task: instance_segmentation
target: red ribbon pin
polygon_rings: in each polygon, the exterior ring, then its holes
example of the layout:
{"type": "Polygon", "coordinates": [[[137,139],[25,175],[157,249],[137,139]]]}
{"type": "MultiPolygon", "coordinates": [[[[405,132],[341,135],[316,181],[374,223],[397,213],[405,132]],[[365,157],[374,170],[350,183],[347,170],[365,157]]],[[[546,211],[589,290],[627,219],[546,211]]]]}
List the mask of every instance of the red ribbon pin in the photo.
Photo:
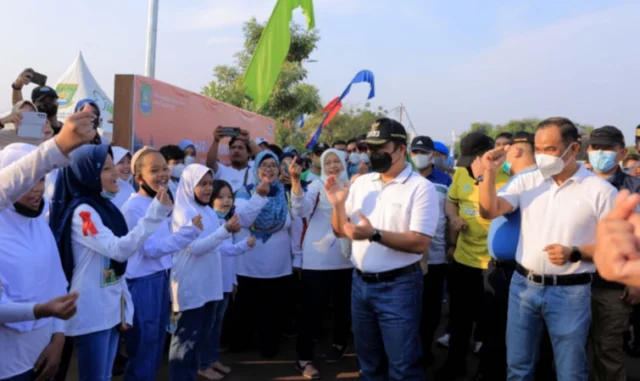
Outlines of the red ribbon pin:
{"type": "Polygon", "coordinates": [[[91,213],[86,211],[82,212],[80,212],[79,215],[81,218],[83,222],[82,230],[84,236],[88,236],[89,234],[93,235],[97,235],[98,231],[91,219],[91,213]]]}

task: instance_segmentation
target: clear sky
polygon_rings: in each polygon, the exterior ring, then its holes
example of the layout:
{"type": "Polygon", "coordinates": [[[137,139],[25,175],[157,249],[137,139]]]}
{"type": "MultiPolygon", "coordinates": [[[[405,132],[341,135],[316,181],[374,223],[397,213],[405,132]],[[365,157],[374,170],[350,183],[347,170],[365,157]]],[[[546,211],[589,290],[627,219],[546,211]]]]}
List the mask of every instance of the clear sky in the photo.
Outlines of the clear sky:
{"type": "MultiPolygon", "coordinates": [[[[357,71],[367,68],[376,74],[376,97],[372,101],[373,106],[381,105],[388,109],[404,104],[418,133],[449,141],[452,129],[463,133],[474,120],[502,124],[512,119],[527,117],[567,116],[577,122],[597,126],[612,124],[622,129],[630,142],[639,123],[640,63],[640,2],[616,0],[325,0],[314,0],[321,42],[311,57],[319,62],[308,64],[310,82],[317,86],[325,103],[339,94],[357,71]]],[[[107,94],[113,94],[113,74],[144,74],[148,2],[143,0],[80,1],[0,0],[0,10],[6,16],[0,26],[3,54],[0,64],[1,81],[5,89],[0,94],[0,110],[10,108],[10,84],[23,68],[30,67],[49,76],[51,85],[66,70],[80,50],[95,77],[107,94]]],[[[156,72],[157,79],[197,92],[211,80],[213,66],[231,63],[233,53],[241,49],[243,44],[242,23],[253,16],[266,21],[276,0],[160,0],[156,72]]],[[[346,102],[355,105],[364,103],[368,89],[361,85],[353,88],[346,102]]]]}

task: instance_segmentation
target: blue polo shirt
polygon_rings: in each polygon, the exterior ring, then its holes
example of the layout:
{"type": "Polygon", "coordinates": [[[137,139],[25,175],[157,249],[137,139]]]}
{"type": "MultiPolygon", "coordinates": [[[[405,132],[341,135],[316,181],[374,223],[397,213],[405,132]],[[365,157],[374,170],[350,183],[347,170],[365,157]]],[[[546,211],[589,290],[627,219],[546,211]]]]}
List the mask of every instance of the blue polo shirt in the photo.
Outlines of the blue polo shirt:
{"type": "Polygon", "coordinates": [[[452,177],[448,174],[434,166],[433,166],[431,174],[429,174],[426,178],[430,181],[435,184],[445,185],[448,189],[452,183],[452,177]]]}
{"type": "MultiPolygon", "coordinates": [[[[521,219],[520,209],[518,208],[513,212],[499,217],[491,221],[487,239],[489,255],[493,258],[499,260],[515,260],[516,253],[520,237],[521,219]]],[[[509,186],[510,182],[520,175],[537,170],[535,166],[526,169],[511,177],[501,190],[509,186]]]]}

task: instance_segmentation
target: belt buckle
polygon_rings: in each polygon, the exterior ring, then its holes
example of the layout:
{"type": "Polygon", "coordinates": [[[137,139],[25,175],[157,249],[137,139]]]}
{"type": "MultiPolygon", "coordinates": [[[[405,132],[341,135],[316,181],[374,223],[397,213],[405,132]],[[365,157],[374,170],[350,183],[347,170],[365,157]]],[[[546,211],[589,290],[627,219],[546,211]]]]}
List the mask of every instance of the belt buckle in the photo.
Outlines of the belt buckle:
{"type": "Polygon", "coordinates": [[[537,282],[534,280],[534,276],[537,275],[532,271],[528,271],[526,279],[530,282],[537,285],[544,285],[544,278],[545,277],[541,276],[541,282],[537,282]]]}

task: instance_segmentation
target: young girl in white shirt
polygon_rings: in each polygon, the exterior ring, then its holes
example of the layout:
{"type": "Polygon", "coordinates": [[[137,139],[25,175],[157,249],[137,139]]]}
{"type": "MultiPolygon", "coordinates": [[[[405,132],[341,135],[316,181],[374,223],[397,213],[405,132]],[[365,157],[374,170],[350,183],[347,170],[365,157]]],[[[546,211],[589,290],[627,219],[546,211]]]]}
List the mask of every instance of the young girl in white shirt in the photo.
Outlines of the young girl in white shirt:
{"type": "MultiPolygon", "coordinates": [[[[194,217],[191,223],[184,226],[173,235],[170,230],[171,219],[167,218],[128,262],[125,275],[134,306],[133,327],[125,332],[128,359],[124,375],[125,381],[155,381],[162,361],[166,334],[165,329],[168,323],[170,302],[169,289],[169,270],[172,264],[171,254],[185,248],[197,238],[202,228],[200,215],[194,217]]],[[[145,215],[160,189],[167,186],[169,179],[169,168],[163,156],[155,150],[145,146],[130,165],[136,181],[139,185],[139,191],[128,199],[121,209],[129,228],[133,229],[145,215]]]]}
{"type": "Polygon", "coordinates": [[[169,360],[170,379],[174,381],[184,381],[195,380],[197,373],[213,381],[216,373],[209,367],[211,363],[207,359],[211,358],[209,340],[217,307],[223,299],[221,260],[218,249],[220,244],[240,229],[239,217],[235,216],[222,225],[210,205],[213,189],[213,172],[208,168],[199,164],[193,164],[186,167],[180,180],[175,198],[176,205],[172,218],[172,231],[176,232],[198,215],[202,216],[203,231],[199,232],[199,237],[186,248],[173,255],[173,266],[171,272],[171,286],[173,310],[175,313],[176,329],[171,341],[169,360]]]}
{"type": "Polygon", "coordinates": [[[126,329],[132,324],[133,308],[131,297],[124,279],[126,260],[138,251],[149,237],[163,222],[172,209],[172,203],[165,188],[161,190],[144,217],[135,228],[129,231],[123,216],[111,200],[118,190],[117,175],[110,147],[105,145],[85,145],[71,153],[71,165],[61,171],[57,180],[50,219],[60,253],[65,274],[70,281],[72,291],[79,291],[78,313],[66,322],[66,335],[74,337],[78,363],[78,374],[81,381],[105,381],[110,380],[121,328],[126,329]]]}
{"type": "MultiPolygon", "coordinates": [[[[218,380],[230,373],[231,369],[220,362],[220,343],[224,318],[234,287],[237,283],[235,268],[235,257],[246,253],[255,246],[256,240],[254,236],[249,236],[234,243],[234,238],[230,237],[221,244],[219,250],[221,255],[223,288],[224,298],[217,309],[213,324],[212,335],[208,342],[212,347],[211,358],[202,360],[210,362],[210,367],[217,373],[214,379],[218,380]]],[[[234,215],[238,215],[241,227],[247,229],[252,225],[262,209],[268,201],[269,183],[265,182],[260,184],[252,198],[247,202],[242,203],[238,208],[234,206],[234,195],[230,184],[223,180],[214,180],[213,185],[212,206],[222,225],[234,215]]]]}
{"type": "Polygon", "coordinates": [[[130,182],[132,174],[131,161],[132,156],[129,151],[121,147],[113,146],[112,151],[114,156],[113,159],[116,166],[116,170],[118,174],[118,179],[117,181],[119,190],[112,202],[119,208],[136,192],[130,182]]]}
{"type": "MultiPolygon", "coordinates": [[[[64,321],[56,318],[40,318],[33,313],[35,305],[66,294],[67,286],[54,237],[44,217],[47,206],[43,197],[45,182],[43,178],[11,206],[0,213],[0,306],[7,306],[12,303],[29,304],[31,315],[19,320],[9,319],[0,319],[0,380],[32,381],[37,377],[48,379],[54,376],[64,344],[64,321]]],[[[34,145],[15,143],[4,148],[0,157],[0,168],[5,168],[37,149],[34,145]]]]}

